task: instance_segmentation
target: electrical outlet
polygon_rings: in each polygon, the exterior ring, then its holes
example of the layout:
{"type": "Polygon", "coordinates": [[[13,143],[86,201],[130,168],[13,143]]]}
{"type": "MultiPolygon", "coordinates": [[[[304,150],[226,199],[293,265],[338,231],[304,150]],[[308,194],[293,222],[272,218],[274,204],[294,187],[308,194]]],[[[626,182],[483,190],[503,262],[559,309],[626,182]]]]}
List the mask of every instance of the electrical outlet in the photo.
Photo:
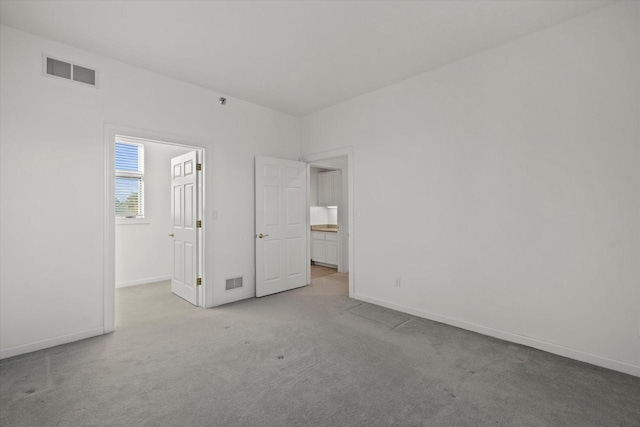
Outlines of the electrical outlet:
{"type": "Polygon", "coordinates": [[[395,285],[397,287],[401,287],[401,277],[399,276],[395,278],[394,286],[395,285]]]}

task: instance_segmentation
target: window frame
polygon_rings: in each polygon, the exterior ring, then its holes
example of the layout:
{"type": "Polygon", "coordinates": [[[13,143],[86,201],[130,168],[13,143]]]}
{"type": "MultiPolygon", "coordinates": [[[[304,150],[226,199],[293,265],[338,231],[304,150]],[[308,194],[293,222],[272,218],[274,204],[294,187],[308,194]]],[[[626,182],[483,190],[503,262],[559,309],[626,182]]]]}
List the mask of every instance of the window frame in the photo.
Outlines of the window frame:
{"type": "Polygon", "coordinates": [[[114,213],[117,225],[135,224],[149,224],[148,213],[146,208],[145,199],[146,199],[144,190],[145,184],[145,176],[146,164],[144,155],[145,147],[144,143],[134,138],[117,135],[114,144],[114,160],[113,164],[114,170],[114,189],[117,178],[129,178],[140,179],[142,190],[142,196],[140,202],[142,206],[142,215],[134,217],[128,217],[118,216],[114,205],[114,213]],[[132,171],[116,169],[116,144],[119,143],[138,146],[138,156],[140,156],[140,152],[142,152],[142,172],[138,171],[132,171]]]}

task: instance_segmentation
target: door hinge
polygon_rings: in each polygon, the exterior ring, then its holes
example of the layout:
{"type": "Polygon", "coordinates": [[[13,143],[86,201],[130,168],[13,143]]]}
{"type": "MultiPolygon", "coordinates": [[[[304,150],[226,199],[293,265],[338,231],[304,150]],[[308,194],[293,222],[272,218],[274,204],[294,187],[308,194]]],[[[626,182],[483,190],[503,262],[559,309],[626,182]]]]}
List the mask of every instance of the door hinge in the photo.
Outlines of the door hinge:
{"type": "Polygon", "coordinates": [[[197,220],[196,223],[196,228],[201,228],[202,226],[202,222],[201,220],[197,220]]]}
{"type": "Polygon", "coordinates": [[[196,285],[198,286],[202,285],[202,278],[197,278],[197,282],[196,285]]]}
{"type": "Polygon", "coordinates": [[[197,163],[196,165],[196,169],[197,171],[201,171],[202,169],[202,165],[201,163],[197,163]]]}

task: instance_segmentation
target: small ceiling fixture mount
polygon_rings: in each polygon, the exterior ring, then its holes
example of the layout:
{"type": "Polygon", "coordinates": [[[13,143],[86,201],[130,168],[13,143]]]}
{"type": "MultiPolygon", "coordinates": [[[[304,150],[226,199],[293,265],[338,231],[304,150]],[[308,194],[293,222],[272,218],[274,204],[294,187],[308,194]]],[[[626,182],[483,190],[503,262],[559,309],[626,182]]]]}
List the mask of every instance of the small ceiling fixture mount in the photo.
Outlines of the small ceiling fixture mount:
{"type": "Polygon", "coordinates": [[[225,97],[220,97],[219,100],[219,104],[221,105],[225,105],[227,101],[225,97]]]}

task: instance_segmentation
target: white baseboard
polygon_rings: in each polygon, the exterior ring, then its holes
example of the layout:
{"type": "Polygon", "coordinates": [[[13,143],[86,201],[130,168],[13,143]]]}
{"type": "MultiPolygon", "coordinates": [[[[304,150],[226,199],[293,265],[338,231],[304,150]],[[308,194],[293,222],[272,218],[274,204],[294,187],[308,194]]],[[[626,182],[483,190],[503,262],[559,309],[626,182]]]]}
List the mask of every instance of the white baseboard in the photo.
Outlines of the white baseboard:
{"type": "Polygon", "coordinates": [[[338,268],[338,265],[314,261],[314,264],[320,266],[322,266],[330,268],[338,268]]]}
{"type": "Polygon", "coordinates": [[[11,347],[6,349],[0,350],[0,359],[3,359],[48,348],[96,336],[104,334],[104,328],[102,327],[94,328],[88,330],[39,341],[27,344],[11,347]]]}
{"type": "Polygon", "coordinates": [[[249,289],[237,288],[225,292],[224,294],[220,295],[217,299],[212,305],[204,308],[212,308],[246,299],[252,298],[256,297],[254,289],[249,289]]]}
{"type": "Polygon", "coordinates": [[[435,321],[511,342],[527,346],[565,357],[613,370],[640,377],[640,365],[635,365],[585,352],[560,345],[496,329],[458,320],[416,309],[392,303],[364,295],[356,293],[354,299],[381,306],[430,320],[435,321]]]}
{"type": "Polygon", "coordinates": [[[162,277],[149,278],[132,281],[116,283],[116,288],[119,288],[140,285],[150,283],[158,282],[162,281],[171,280],[171,276],[160,276],[162,277]]]}

